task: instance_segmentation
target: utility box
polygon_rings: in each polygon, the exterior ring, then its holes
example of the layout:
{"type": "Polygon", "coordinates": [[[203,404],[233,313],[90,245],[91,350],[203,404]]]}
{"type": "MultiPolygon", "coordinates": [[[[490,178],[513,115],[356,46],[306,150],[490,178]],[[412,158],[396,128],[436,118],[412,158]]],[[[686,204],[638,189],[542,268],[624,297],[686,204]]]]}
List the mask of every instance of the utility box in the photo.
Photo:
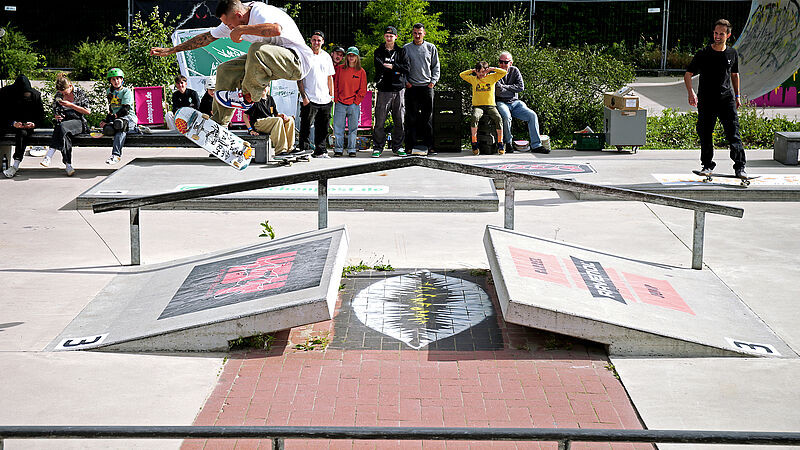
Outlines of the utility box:
{"type": "Polygon", "coordinates": [[[774,144],[773,159],[785,165],[798,165],[800,162],[799,152],[800,154],[800,132],[776,132],[774,136],[774,144]]]}
{"type": "Polygon", "coordinates": [[[633,147],[632,151],[635,153],[639,147],[645,145],[646,137],[647,113],[646,109],[640,109],[633,111],[620,110],[604,107],[604,128],[606,144],[614,146],[621,151],[623,146],[629,146],[633,147]]]}

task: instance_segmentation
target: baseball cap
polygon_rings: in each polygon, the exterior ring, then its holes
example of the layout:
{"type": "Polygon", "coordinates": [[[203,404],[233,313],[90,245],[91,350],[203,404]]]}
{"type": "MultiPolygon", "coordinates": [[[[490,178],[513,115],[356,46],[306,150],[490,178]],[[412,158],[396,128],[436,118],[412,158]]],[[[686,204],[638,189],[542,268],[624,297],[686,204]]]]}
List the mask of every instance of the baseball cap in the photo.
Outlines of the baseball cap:
{"type": "Polygon", "coordinates": [[[356,56],[360,56],[358,48],[354,46],[347,48],[347,54],[355,54],[356,56]]]}
{"type": "Polygon", "coordinates": [[[384,34],[391,33],[389,34],[393,34],[396,36],[398,35],[398,31],[396,27],[392,26],[387,26],[385,29],[384,34]]]}
{"type": "Polygon", "coordinates": [[[320,36],[324,41],[325,37],[324,33],[320,30],[315,30],[312,32],[312,36],[320,36]]]}
{"type": "Polygon", "coordinates": [[[341,52],[343,54],[345,53],[345,49],[344,48],[340,46],[336,46],[335,48],[334,46],[333,52],[341,52]]]}

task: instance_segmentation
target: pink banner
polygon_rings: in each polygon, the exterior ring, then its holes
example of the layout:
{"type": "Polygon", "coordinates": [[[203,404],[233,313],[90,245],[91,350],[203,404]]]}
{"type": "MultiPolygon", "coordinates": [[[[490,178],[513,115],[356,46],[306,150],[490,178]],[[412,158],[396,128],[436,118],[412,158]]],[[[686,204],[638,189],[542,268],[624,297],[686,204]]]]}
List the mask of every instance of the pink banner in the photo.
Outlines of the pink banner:
{"type": "Polygon", "coordinates": [[[241,109],[234,109],[234,114],[231,120],[231,123],[243,123],[243,113],[241,109]]]}
{"type": "Polygon", "coordinates": [[[138,124],[149,125],[164,123],[163,96],[163,89],[159,86],[153,87],[134,87],[135,106],[135,110],[138,120],[138,124]]]}
{"type": "Polygon", "coordinates": [[[760,107],[771,106],[795,107],[800,106],[800,93],[796,87],[779,87],[766,94],[753,100],[752,103],[756,106],[760,107]]]}

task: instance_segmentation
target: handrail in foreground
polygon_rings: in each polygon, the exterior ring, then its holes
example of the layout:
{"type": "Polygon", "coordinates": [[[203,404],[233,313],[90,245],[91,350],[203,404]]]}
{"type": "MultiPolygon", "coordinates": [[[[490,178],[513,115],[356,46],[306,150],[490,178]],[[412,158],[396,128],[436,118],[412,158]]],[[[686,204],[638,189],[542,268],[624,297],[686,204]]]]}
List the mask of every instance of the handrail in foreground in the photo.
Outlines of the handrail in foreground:
{"type": "Polygon", "coordinates": [[[800,445],[800,432],[713,431],[707,430],[644,430],[610,429],[542,428],[478,428],[452,427],[338,427],[316,426],[0,426],[0,450],[4,439],[195,439],[272,439],[274,448],[283,449],[285,439],[453,440],[508,441],[557,441],[560,449],[569,449],[571,442],[619,442],[769,445],[800,445]]]}
{"type": "Polygon", "coordinates": [[[94,213],[99,213],[125,209],[130,209],[132,264],[139,264],[139,208],[146,206],[187,200],[312,181],[318,181],[318,227],[327,228],[328,203],[327,181],[331,179],[409,167],[421,167],[505,180],[504,225],[505,229],[514,229],[514,183],[525,183],[551,189],[604,196],[623,200],[643,202],[693,210],[694,218],[692,268],[702,270],[702,255],[704,236],[705,213],[710,213],[742,218],[744,209],[724,205],[651,193],[536,175],[517,173],[508,170],[484,167],[432,158],[407,157],[335,168],[317,170],[182,191],[165,193],[94,204],[92,208],[94,213]]]}

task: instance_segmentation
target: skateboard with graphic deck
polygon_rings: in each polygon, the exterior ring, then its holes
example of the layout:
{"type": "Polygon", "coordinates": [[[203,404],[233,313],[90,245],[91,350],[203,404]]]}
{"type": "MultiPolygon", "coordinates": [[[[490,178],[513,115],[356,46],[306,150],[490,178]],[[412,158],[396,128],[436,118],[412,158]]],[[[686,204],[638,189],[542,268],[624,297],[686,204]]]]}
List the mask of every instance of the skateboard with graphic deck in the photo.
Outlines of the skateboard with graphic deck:
{"type": "Polygon", "coordinates": [[[299,154],[284,154],[276,155],[272,158],[280,164],[278,165],[285,166],[290,166],[296,162],[309,162],[311,157],[312,152],[309,149],[307,152],[299,154]]]}
{"type": "Polygon", "coordinates": [[[255,153],[250,143],[235,135],[229,130],[210,120],[209,116],[191,107],[181,107],[175,114],[175,126],[178,131],[193,142],[229,165],[239,170],[247,168],[255,153]]]}
{"type": "Polygon", "coordinates": [[[737,179],[741,181],[741,186],[746,187],[750,185],[750,180],[755,179],[761,176],[741,177],[735,175],[727,174],[712,173],[708,174],[704,174],[697,170],[694,170],[693,173],[704,178],[703,182],[712,182],[713,178],[717,177],[722,178],[726,178],[737,179]]]}

